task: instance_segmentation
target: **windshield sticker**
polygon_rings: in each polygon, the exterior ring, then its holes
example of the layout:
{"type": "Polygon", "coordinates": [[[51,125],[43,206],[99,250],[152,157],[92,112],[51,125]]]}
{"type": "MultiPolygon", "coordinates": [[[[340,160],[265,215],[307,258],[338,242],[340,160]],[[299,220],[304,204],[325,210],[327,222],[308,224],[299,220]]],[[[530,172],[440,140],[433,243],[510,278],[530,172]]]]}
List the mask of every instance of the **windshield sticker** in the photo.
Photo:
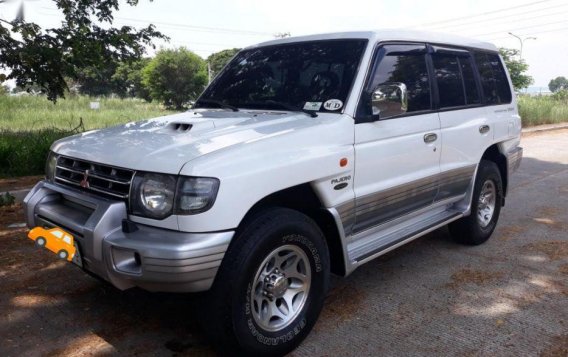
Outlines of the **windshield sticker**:
{"type": "Polygon", "coordinates": [[[330,99],[325,102],[324,105],[323,105],[326,110],[333,111],[341,109],[343,105],[343,103],[341,100],[335,99],[330,99]]]}
{"type": "Polygon", "coordinates": [[[305,110],[309,110],[316,111],[320,110],[321,106],[322,106],[322,102],[306,102],[303,108],[305,110]]]}

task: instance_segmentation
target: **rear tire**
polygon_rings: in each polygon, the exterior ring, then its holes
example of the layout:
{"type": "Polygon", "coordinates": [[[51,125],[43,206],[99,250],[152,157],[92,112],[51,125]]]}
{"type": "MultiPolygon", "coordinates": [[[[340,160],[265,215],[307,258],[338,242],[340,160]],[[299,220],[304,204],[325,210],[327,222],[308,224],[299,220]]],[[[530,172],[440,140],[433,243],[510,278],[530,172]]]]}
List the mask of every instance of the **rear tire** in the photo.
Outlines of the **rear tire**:
{"type": "Polygon", "coordinates": [[[249,355],[284,355],[299,345],[313,327],[320,313],[329,284],[329,255],[325,239],[319,227],[308,217],[294,210],[282,208],[272,208],[264,211],[253,218],[238,232],[225,255],[214,284],[206,296],[208,308],[203,320],[207,332],[224,354],[249,355]]]}
{"type": "Polygon", "coordinates": [[[449,224],[449,229],[452,236],[459,243],[470,245],[478,245],[488,241],[496,226],[498,221],[503,200],[503,187],[500,172],[496,164],[492,161],[482,160],[480,163],[475,181],[470,215],[454,222],[449,224]]]}

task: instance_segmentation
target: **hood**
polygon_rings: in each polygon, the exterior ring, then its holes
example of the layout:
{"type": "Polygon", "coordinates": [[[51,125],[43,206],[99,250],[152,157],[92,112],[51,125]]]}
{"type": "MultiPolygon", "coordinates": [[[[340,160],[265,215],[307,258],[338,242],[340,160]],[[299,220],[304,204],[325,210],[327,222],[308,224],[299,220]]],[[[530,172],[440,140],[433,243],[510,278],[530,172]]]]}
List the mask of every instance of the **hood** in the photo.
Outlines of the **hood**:
{"type": "Polygon", "coordinates": [[[139,122],[133,122],[114,127],[91,131],[65,138],[54,143],[51,150],[62,155],[94,162],[130,169],[177,174],[184,164],[195,158],[236,145],[242,145],[312,127],[335,115],[322,113],[315,119],[301,113],[265,112],[230,112],[223,110],[207,110],[200,109],[139,122]]]}

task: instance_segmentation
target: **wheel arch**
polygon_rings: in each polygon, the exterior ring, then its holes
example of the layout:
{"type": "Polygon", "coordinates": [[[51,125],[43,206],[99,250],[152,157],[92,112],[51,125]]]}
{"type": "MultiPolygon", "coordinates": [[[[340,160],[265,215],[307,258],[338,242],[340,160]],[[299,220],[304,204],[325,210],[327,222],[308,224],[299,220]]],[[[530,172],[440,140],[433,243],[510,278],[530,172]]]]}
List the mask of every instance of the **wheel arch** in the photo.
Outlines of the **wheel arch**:
{"type": "Polygon", "coordinates": [[[275,192],[263,198],[253,205],[247,212],[237,227],[235,237],[238,239],[239,234],[251,219],[268,208],[275,207],[282,207],[292,209],[300,212],[311,218],[318,226],[324,235],[328,248],[330,256],[330,269],[332,273],[342,276],[346,275],[346,269],[343,252],[343,247],[340,234],[333,215],[325,208],[317,194],[309,183],[305,183],[275,192]]]}
{"type": "MultiPolygon", "coordinates": [[[[503,188],[503,197],[504,199],[508,190],[509,179],[507,158],[499,144],[494,144],[486,149],[481,158],[481,160],[486,160],[494,162],[498,167],[501,176],[503,188]]],[[[501,203],[504,205],[504,202],[501,203]]]]}

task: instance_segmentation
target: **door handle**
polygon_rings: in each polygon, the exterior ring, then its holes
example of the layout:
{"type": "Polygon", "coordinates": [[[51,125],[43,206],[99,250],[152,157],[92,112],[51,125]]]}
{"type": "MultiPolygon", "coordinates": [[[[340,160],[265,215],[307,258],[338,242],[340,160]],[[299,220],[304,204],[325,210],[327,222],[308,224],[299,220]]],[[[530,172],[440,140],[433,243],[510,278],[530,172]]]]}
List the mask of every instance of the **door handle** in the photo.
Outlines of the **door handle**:
{"type": "Polygon", "coordinates": [[[424,142],[427,143],[431,143],[437,140],[437,134],[433,133],[429,133],[424,135],[424,142]]]}
{"type": "Polygon", "coordinates": [[[490,128],[490,126],[488,125],[483,125],[479,127],[479,131],[481,134],[485,134],[485,133],[489,132],[490,128]]]}

